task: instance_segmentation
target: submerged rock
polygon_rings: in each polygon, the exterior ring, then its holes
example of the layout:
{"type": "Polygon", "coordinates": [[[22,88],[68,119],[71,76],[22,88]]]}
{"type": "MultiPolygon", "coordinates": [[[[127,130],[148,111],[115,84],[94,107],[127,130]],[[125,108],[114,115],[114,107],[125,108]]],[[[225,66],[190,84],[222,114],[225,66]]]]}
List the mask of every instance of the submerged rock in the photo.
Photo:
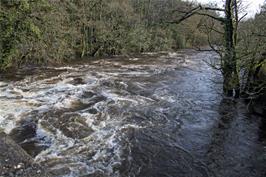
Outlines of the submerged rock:
{"type": "Polygon", "coordinates": [[[37,125],[36,121],[31,118],[26,118],[17,122],[17,126],[9,133],[9,135],[12,139],[16,143],[22,147],[27,153],[33,157],[34,157],[47,148],[48,148],[47,144],[42,141],[44,140],[42,140],[44,137],[37,136],[37,125]]]}
{"type": "Polygon", "coordinates": [[[86,124],[86,119],[82,117],[77,113],[68,113],[54,112],[47,115],[46,116],[46,121],[44,121],[42,122],[42,126],[49,131],[52,132],[56,133],[55,129],[56,130],[60,130],[65,136],[75,139],[81,139],[86,137],[90,135],[94,132],[92,128],[88,126],[87,122],[86,124]],[[51,127],[50,125],[52,124],[53,126],[51,127]],[[45,122],[49,122],[50,123],[45,123],[45,122]]]}

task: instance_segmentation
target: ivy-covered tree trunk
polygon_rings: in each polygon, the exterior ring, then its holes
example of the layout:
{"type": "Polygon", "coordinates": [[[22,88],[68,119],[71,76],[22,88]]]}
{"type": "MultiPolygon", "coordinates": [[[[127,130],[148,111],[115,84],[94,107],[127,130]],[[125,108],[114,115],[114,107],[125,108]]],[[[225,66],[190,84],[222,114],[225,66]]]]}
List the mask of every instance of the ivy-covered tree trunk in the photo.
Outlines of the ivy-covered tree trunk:
{"type": "Polygon", "coordinates": [[[224,55],[222,59],[222,69],[224,80],[223,86],[224,94],[228,96],[232,96],[239,97],[240,92],[240,88],[239,73],[237,67],[236,44],[237,36],[236,38],[237,29],[236,31],[238,20],[234,14],[234,9],[235,11],[237,10],[236,5],[236,0],[226,0],[225,9],[224,29],[225,33],[224,32],[225,44],[225,51],[224,55]]]}

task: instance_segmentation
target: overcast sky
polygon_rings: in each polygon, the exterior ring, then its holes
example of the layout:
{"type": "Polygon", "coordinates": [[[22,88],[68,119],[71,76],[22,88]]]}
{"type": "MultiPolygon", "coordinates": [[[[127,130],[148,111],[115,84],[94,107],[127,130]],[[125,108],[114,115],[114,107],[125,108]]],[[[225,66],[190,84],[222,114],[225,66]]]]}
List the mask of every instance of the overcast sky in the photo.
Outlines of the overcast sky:
{"type": "MultiPolygon", "coordinates": [[[[262,5],[265,0],[243,0],[244,3],[247,7],[247,12],[250,14],[247,16],[251,17],[255,15],[256,13],[257,12],[258,12],[260,5],[262,5]]],[[[205,3],[217,3],[219,5],[223,5],[223,0],[197,0],[198,2],[205,3]]]]}

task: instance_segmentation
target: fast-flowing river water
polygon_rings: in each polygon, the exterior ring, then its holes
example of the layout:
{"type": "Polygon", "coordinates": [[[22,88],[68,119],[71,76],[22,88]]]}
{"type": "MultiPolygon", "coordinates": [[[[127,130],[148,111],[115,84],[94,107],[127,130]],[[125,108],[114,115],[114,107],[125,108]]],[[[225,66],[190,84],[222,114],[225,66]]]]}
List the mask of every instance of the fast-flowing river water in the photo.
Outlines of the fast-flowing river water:
{"type": "Polygon", "coordinates": [[[205,61],[213,60],[217,55],[209,52],[197,52],[190,50],[184,50],[177,53],[144,54],[138,58],[125,58],[121,57],[95,60],[81,64],[75,64],[70,67],[54,67],[38,69],[32,69],[30,75],[25,75],[22,71],[10,79],[0,81],[0,126],[38,162],[48,171],[55,176],[120,177],[228,177],[266,177],[266,142],[260,117],[248,113],[245,105],[240,101],[224,98],[221,93],[221,78],[218,72],[212,69],[205,61]]]}

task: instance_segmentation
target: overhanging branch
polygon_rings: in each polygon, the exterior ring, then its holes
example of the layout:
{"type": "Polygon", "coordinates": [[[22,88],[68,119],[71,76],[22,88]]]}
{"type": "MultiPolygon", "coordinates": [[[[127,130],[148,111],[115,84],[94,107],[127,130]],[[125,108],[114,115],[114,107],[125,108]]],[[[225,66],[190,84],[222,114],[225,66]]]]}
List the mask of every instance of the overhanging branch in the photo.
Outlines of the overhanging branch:
{"type": "Polygon", "coordinates": [[[204,7],[202,7],[202,10],[205,10],[209,11],[207,10],[216,11],[225,12],[225,10],[220,8],[204,7]]]}
{"type": "Polygon", "coordinates": [[[207,13],[201,12],[199,11],[220,11],[225,12],[225,10],[224,9],[208,7],[203,7],[200,5],[186,12],[181,10],[175,10],[172,12],[177,12],[184,13],[184,17],[183,15],[179,20],[168,22],[169,23],[174,24],[178,24],[194,15],[197,15],[206,16],[218,21],[223,22],[225,22],[225,19],[221,17],[215,16],[207,13]]]}
{"type": "Polygon", "coordinates": [[[242,17],[239,18],[238,23],[244,19],[248,14],[249,13],[245,13],[242,17]]]}
{"type": "Polygon", "coordinates": [[[225,22],[225,19],[221,17],[217,17],[206,13],[196,12],[195,13],[195,14],[203,16],[206,16],[218,21],[223,22],[225,22]]]}

